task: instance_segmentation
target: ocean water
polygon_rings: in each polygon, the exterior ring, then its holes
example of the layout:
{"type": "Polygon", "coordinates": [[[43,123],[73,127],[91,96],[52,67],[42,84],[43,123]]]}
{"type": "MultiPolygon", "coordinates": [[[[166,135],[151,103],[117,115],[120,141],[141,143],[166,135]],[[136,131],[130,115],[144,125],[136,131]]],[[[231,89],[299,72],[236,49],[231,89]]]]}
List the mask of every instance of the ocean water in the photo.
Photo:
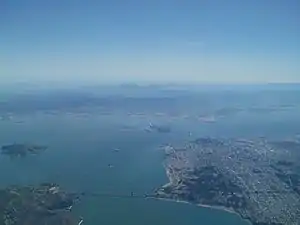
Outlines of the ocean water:
{"type": "MultiPolygon", "coordinates": [[[[149,193],[155,188],[167,182],[162,163],[163,152],[158,148],[161,144],[169,142],[176,138],[174,134],[163,134],[147,133],[142,130],[136,131],[123,131],[114,124],[110,124],[108,119],[99,117],[79,118],[73,115],[35,115],[17,119],[22,119],[23,123],[15,123],[11,121],[1,121],[1,129],[0,144],[16,142],[38,143],[47,145],[49,149],[41,155],[12,160],[2,155],[0,159],[0,183],[2,187],[11,184],[37,184],[41,182],[56,182],[68,190],[91,193],[109,193],[119,195],[130,195],[132,190],[137,194],[149,193]],[[113,148],[119,148],[120,152],[112,152],[113,148]],[[107,164],[112,164],[114,168],[109,168],[107,164]]],[[[97,224],[126,224],[130,225],[141,224],[186,225],[190,224],[217,225],[221,224],[240,225],[246,224],[235,215],[216,210],[179,203],[150,199],[144,199],[92,196],[83,197],[82,202],[75,207],[76,213],[84,217],[84,224],[92,225],[97,224]]]]}
{"type": "Polygon", "coordinates": [[[5,156],[0,155],[0,186],[4,187],[11,184],[37,184],[41,182],[54,182],[71,191],[101,194],[106,195],[88,195],[74,208],[75,212],[84,218],[84,224],[89,225],[105,224],[122,225],[243,225],[249,224],[235,215],[219,210],[199,207],[188,204],[151,199],[135,198],[128,197],[132,191],[138,195],[150,193],[156,188],[168,182],[165,172],[162,166],[163,152],[160,146],[169,143],[182,143],[200,136],[231,137],[239,137],[248,138],[264,136],[275,139],[299,136],[300,112],[298,107],[287,110],[279,110],[272,112],[243,111],[235,114],[229,114],[212,123],[206,123],[193,118],[155,116],[129,115],[125,113],[104,114],[94,109],[86,113],[69,113],[62,111],[54,113],[35,112],[22,114],[15,114],[11,120],[0,120],[0,145],[9,144],[14,142],[25,143],[43,144],[49,147],[47,151],[37,156],[30,156],[24,159],[16,159],[12,160],[5,156]],[[168,121],[172,128],[172,132],[167,134],[157,133],[148,133],[143,130],[148,124],[149,120],[159,122],[168,121]],[[119,152],[113,152],[115,148],[119,148],[119,152]],[[110,163],[114,168],[108,167],[110,163]],[[107,196],[108,193],[115,196],[107,196]]]}

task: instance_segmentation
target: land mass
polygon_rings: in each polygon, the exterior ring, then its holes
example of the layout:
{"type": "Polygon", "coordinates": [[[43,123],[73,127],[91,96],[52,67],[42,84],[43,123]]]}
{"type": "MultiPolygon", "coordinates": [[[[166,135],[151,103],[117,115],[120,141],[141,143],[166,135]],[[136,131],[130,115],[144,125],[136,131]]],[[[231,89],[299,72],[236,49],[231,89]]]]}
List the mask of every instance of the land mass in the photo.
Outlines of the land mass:
{"type": "Polygon", "coordinates": [[[149,127],[146,128],[146,131],[149,132],[155,131],[159,133],[170,133],[171,131],[171,130],[170,126],[159,125],[155,125],[150,123],[149,127]]]}
{"type": "Polygon", "coordinates": [[[0,225],[30,225],[34,224],[43,225],[77,225],[79,221],[71,212],[71,209],[73,205],[78,198],[75,194],[68,193],[60,189],[58,185],[49,183],[45,183],[35,187],[31,186],[14,186],[3,189],[0,189],[0,225]]]}
{"type": "Polygon", "coordinates": [[[169,199],[188,202],[193,204],[210,206],[224,209],[238,214],[243,218],[248,220],[254,225],[300,225],[300,142],[296,141],[271,141],[261,138],[255,140],[233,139],[199,138],[180,147],[166,146],[165,153],[164,165],[170,182],[154,192],[157,198],[169,199]]]}
{"type": "Polygon", "coordinates": [[[20,157],[25,157],[28,155],[38,154],[46,150],[48,148],[45,146],[37,145],[25,144],[21,144],[13,143],[15,144],[11,144],[2,146],[1,151],[2,149],[1,154],[10,156],[11,158],[20,157]]]}

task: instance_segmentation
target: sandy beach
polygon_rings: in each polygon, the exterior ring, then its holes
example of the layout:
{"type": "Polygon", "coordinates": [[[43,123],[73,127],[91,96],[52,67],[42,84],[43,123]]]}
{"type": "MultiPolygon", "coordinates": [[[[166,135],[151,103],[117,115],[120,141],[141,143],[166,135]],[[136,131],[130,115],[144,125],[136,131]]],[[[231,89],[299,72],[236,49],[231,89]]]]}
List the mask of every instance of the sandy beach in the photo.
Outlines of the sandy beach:
{"type": "MultiPolygon", "coordinates": [[[[227,212],[233,214],[237,215],[238,216],[249,223],[250,224],[252,224],[249,220],[244,218],[238,213],[233,209],[232,208],[228,208],[223,206],[219,206],[200,204],[194,204],[187,201],[172,199],[165,198],[153,197],[154,198],[159,200],[176,202],[179,203],[183,203],[188,204],[195,205],[199,207],[214,209],[215,209],[227,212]]],[[[172,185],[173,181],[171,174],[171,173],[168,166],[164,163],[163,162],[163,167],[165,168],[167,179],[168,177],[169,182],[165,184],[162,186],[163,188],[168,186],[171,185],[172,185]]]]}
{"type": "Polygon", "coordinates": [[[224,211],[228,213],[234,214],[238,216],[250,224],[252,224],[249,220],[242,217],[241,216],[240,214],[236,212],[232,209],[221,206],[217,206],[201,204],[194,204],[187,201],[172,199],[165,198],[153,197],[147,197],[151,199],[156,199],[158,200],[174,202],[179,203],[194,205],[198,207],[214,209],[224,211]]]}

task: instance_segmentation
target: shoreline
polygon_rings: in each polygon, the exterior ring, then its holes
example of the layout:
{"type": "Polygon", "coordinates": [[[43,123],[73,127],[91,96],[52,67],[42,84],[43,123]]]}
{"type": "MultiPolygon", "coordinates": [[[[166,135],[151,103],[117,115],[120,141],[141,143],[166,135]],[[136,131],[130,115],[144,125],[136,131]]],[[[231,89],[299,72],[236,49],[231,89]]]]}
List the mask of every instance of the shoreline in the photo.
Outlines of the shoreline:
{"type": "Polygon", "coordinates": [[[243,218],[240,214],[232,209],[224,207],[225,206],[217,206],[201,204],[197,204],[182,200],[178,200],[169,198],[157,197],[148,197],[148,199],[153,199],[161,201],[168,201],[181,204],[187,204],[192,205],[198,207],[205,208],[222,211],[228,213],[236,215],[244,221],[245,221],[251,225],[252,225],[252,222],[248,219],[243,218]]]}
{"type": "MultiPolygon", "coordinates": [[[[201,204],[197,204],[182,200],[178,200],[169,198],[157,197],[149,197],[151,198],[164,201],[169,201],[178,203],[182,203],[187,204],[194,205],[198,207],[207,208],[223,211],[227,213],[233,214],[236,215],[244,221],[245,221],[250,225],[254,224],[247,218],[244,218],[237,212],[232,209],[228,208],[227,208],[224,206],[217,206],[201,204]]],[[[172,185],[171,171],[170,173],[169,168],[164,162],[163,164],[163,168],[164,166],[166,176],[168,180],[168,182],[161,187],[166,187],[172,185]]]]}

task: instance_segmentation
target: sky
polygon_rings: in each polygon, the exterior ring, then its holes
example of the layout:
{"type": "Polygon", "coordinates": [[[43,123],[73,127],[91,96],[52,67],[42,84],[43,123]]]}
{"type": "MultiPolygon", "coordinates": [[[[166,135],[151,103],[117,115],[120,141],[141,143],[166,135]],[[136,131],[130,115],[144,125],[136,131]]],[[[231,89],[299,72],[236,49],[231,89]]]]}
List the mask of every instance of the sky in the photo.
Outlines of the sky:
{"type": "Polygon", "coordinates": [[[155,83],[171,82],[176,83],[249,83],[282,82],[300,82],[300,0],[150,0],[42,0],[0,0],[0,83],[27,82],[94,83],[150,82],[155,83]]]}

